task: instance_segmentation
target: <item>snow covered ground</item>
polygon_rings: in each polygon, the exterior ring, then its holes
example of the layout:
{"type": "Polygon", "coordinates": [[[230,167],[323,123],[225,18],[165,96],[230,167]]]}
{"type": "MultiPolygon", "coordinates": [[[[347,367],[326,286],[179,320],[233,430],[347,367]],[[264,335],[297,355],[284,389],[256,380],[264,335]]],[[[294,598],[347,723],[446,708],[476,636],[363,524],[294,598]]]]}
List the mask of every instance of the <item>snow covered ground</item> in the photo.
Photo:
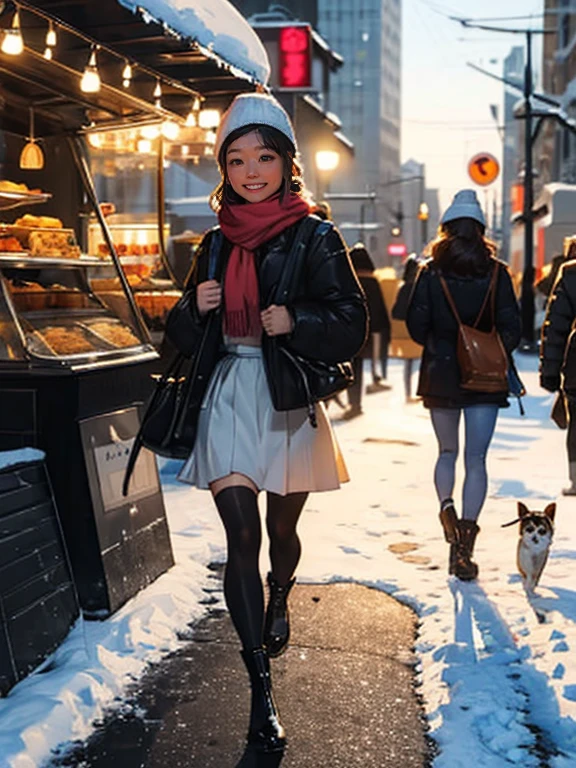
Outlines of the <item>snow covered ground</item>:
{"type": "MultiPolygon", "coordinates": [[[[305,551],[298,572],[299,581],[320,582],[349,579],[381,589],[414,607],[421,621],[417,647],[420,681],[431,732],[441,749],[434,768],[533,766],[564,768],[576,765],[576,580],[576,499],[559,495],[566,478],[565,434],[548,420],[553,397],[538,388],[535,358],[517,358],[530,394],[525,399],[526,417],[520,417],[516,403],[501,414],[489,459],[490,486],[476,549],[481,575],[476,583],[463,584],[446,575],[447,546],[442,538],[431,477],[437,448],[426,411],[418,404],[403,404],[400,361],[391,365],[393,391],[364,397],[364,417],[335,425],[353,480],[339,491],[310,497],[300,526],[305,551]],[[501,529],[501,524],[516,518],[516,499],[540,510],[551,500],[558,500],[555,542],[535,598],[528,600],[515,567],[517,526],[501,529]]],[[[165,495],[177,565],[104,623],[79,623],[45,668],[23,681],[0,704],[0,768],[30,768],[41,765],[58,742],[85,737],[106,706],[121,700],[124,687],[141,674],[147,662],[178,646],[177,631],[203,615],[208,562],[224,559],[224,537],[208,493],[181,486],[174,481],[174,463],[163,463],[165,495]]]]}

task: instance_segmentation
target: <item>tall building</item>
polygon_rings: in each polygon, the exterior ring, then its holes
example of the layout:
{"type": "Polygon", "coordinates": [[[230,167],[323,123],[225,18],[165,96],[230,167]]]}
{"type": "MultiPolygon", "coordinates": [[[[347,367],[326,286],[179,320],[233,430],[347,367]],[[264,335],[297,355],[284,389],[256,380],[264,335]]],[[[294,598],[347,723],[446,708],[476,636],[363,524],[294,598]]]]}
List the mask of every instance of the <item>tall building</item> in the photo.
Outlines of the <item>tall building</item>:
{"type": "MultiPolygon", "coordinates": [[[[375,260],[381,264],[386,262],[385,254],[390,235],[390,224],[398,207],[401,192],[396,184],[386,185],[400,177],[400,100],[401,0],[318,0],[318,28],[330,45],[342,55],[344,63],[339,72],[331,76],[331,109],[339,115],[344,130],[355,146],[354,171],[348,178],[336,177],[332,185],[332,191],[340,193],[376,192],[377,198],[366,214],[366,225],[375,224],[381,228],[364,233],[357,229],[358,237],[364,239],[375,260]]],[[[359,203],[354,201],[340,201],[333,207],[339,215],[352,223],[359,222],[359,203]]]]}
{"type": "Polygon", "coordinates": [[[424,245],[435,237],[440,217],[439,190],[426,188],[425,184],[426,166],[413,159],[409,159],[402,164],[401,169],[402,184],[398,186],[401,203],[401,232],[400,237],[405,244],[408,253],[421,253],[424,245]],[[423,201],[428,207],[428,218],[423,221],[418,216],[423,201]]]}
{"type": "MultiPolygon", "coordinates": [[[[512,184],[518,181],[522,150],[520,143],[519,121],[514,117],[514,107],[520,97],[519,92],[505,86],[503,103],[504,123],[502,177],[502,240],[500,256],[504,261],[509,261],[512,204],[512,184]]],[[[504,60],[503,71],[504,79],[522,86],[524,77],[525,55],[523,46],[514,46],[504,60]]]]}
{"type": "Polygon", "coordinates": [[[321,106],[337,115],[342,124],[342,132],[353,142],[355,154],[353,162],[344,172],[336,172],[330,182],[330,192],[334,194],[370,194],[377,199],[331,200],[334,214],[349,244],[363,238],[378,266],[387,263],[386,248],[390,240],[390,225],[395,219],[402,193],[396,182],[400,176],[400,100],[401,0],[281,0],[280,4],[266,0],[231,0],[245,16],[273,11],[278,7],[285,7],[296,17],[315,26],[331,48],[344,58],[343,66],[330,74],[329,103],[321,106]]]}

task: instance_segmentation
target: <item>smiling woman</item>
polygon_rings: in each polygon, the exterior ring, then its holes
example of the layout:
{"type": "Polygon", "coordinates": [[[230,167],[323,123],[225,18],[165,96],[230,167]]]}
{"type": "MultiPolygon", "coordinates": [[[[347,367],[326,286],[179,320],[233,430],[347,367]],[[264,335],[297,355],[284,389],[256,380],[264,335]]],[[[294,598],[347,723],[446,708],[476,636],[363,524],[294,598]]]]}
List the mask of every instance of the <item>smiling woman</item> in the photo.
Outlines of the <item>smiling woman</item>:
{"type": "Polygon", "coordinates": [[[251,681],[252,697],[247,749],[259,752],[282,752],[286,738],[272,696],[269,658],[281,655],[288,643],[290,630],[287,602],[302,549],[296,527],[309,492],[335,489],[349,477],[317,388],[318,372],[351,359],[363,345],[366,331],[365,301],[341,237],[332,224],[312,216],[297,157],[296,139],[288,116],[276,99],[259,93],[238,95],[220,123],[215,146],[222,180],[210,199],[221,225],[207,233],[197,251],[195,263],[186,287],[188,338],[195,347],[197,379],[209,382],[198,415],[195,446],[179,475],[180,480],[211,491],[226,532],[228,557],[224,585],[226,602],[243,647],[242,654],[251,681]],[[269,602],[266,611],[259,569],[261,538],[258,492],[267,491],[266,524],[270,542],[269,602]]]}

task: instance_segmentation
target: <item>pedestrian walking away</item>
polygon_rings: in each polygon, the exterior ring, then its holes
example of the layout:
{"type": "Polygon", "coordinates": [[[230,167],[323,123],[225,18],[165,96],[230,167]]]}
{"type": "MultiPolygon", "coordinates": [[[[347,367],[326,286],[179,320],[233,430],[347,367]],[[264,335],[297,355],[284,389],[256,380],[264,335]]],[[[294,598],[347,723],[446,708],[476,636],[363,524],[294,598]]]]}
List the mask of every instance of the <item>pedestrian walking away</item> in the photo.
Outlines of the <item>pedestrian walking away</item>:
{"type": "MultiPolygon", "coordinates": [[[[367,342],[372,352],[371,357],[372,383],[366,387],[366,392],[371,393],[390,389],[390,385],[382,380],[386,375],[386,364],[383,364],[382,376],[378,376],[375,369],[374,340],[377,336],[386,349],[385,358],[387,362],[387,353],[390,336],[390,322],[379,282],[374,273],[374,264],[364,244],[358,241],[350,250],[350,259],[366,297],[369,316],[369,336],[367,342]]],[[[354,369],[354,383],[348,390],[349,407],[343,415],[343,419],[350,419],[362,414],[363,370],[363,349],[353,361],[354,369]]],[[[380,358],[383,354],[380,347],[380,358]]]]}
{"type": "Polygon", "coordinates": [[[293,405],[296,378],[307,375],[307,360],[331,364],[352,359],[365,342],[367,318],[364,296],[350,263],[344,242],[332,223],[312,216],[297,157],[294,130],[284,109],[273,97],[261,94],[238,95],[221,120],[215,146],[222,181],[210,198],[220,225],[207,233],[197,251],[186,289],[196,299],[190,303],[195,335],[203,340],[198,356],[207,348],[219,350],[199,412],[195,446],[179,475],[180,480],[211,492],[226,532],[227,559],[224,583],[225,599],[241,644],[252,692],[247,749],[258,752],[282,752],[287,739],[273,698],[269,659],[282,653],[289,639],[288,599],[301,551],[297,523],[309,492],[334,490],[349,477],[322,403],[293,405]],[[260,490],[267,493],[266,524],[270,542],[269,601],[265,611],[259,560],[261,529],[258,500],[260,490]],[[214,272],[211,267],[215,250],[220,269],[214,272]],[[288,288],[278,297],[278,286],[285,282],[288,288]]]}
{"type": "Polygon", "coordinates": [[[404,390],[406,403],[418,402],[419,398],[412,397],[412,379],[415,361],[421,358],[422,348],[411,339],[405,323],[410,298],[419,268],[419,261],[415,255],[411,255],[406,259],[402,280],[397,292],[391,312],[393,325],[392,329],[391,354],[395,357],[403,358],[404,362],[403,376],[404,380],[404,390]]]}
{"type": "Polygon", "coordinates": [[[424,347],[417,393],[422,396],[424,406],[430,410],[432,424],[438,441],[439,453],[434,470],[434,482],[440,506],[440,518],[446,540],[450,544],[449,573],[463,580],[475,579],[479,569],[473,558],[474,544],[480,529],[477,522],[487,494],[486,458],[500,408],[508,407],[508,390],[498,391],[475,391],[465,388],[458,360],[457,347],[460,324],[455,312],[464,326],[475,326],[486,333],[495,327],[508,355],[519,344],[521,333],[520,313],[507,266],[495,258],[495,247],[485,236],[485,219],[474,190],[461,190],[441,218],[438,238],[430,245],[431,258],[419,271],[407,310],[407,326],[412,338],[424,347]],[[465,469],[462,499],[462,515],[458,518],[453,497],[456,463],[459,450],[459,424],[463,413],[465,426],[464,465],[465,469]]]}
{"type": "Polygon", "coordinates": [[[543,326],[540,353],[540,382],[542,387],[551,392],[559,392],[559,405],[567,410],[567,438],[566,442],[570,484],[562,490],[563,495],[576,496],[576,335],[573,329],[576,318],[576,260],[569,260],[562,265],[550,296],[543,326]]]}

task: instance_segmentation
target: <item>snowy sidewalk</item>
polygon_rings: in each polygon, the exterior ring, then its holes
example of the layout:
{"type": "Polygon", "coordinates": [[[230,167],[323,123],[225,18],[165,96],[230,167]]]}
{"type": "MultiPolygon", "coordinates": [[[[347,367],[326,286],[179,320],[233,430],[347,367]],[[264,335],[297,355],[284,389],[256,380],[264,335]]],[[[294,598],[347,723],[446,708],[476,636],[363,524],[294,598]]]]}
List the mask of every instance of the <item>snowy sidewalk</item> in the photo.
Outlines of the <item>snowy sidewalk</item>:
{"type": "MultiPolygon", "coordinates": [[[[414,607],[420,619],[416,648],[420,686],[431,734],[442,750],[434,762],[435,768],[534,766],[565,768],[576,764],[576,524],[576,499],[558,495],[566,480],[565,435],[548,419],[553,397],[537,387],[536,359],[519,355],[517,360],[530,395],[525,398],[526,416],[520,418],[516,404],[501,413],[488,461],[490,485],[476,548],[480,574],[477,584],[461,584],[446,576],[447,549],[438,522],[432,475],[437,449],[428,414],[419,404],[404,405],[402,394],[402,364],[394,360],[391,366],[392,391],[364,397],[365,416],[335,427],[353,480],[339,491],[310,496],[301,522],[303,557],[298,570],[299,583],[355,582],[377,588],[414,607]],[[516,518],[516,500],[540,510],[551,500],[557,500],[556,531],[551,554],[535,599],[528,601],[515,568],[517,527],[501,529],[501,524],[516,518]]],[[[176,484],[172,467],[165,466],[165,495],[177,565],[104,623],[78,624],[44,672],[22,681],[0,705],[0,768],[37,768],[59,742],[85,738],[106,707],[121,700],[127,685],[140,677],[147,663],[181,647],[177,632],[206,614],[204,587],[209,586],[207,563],[225,559],[224,535],[208,494],[176,484]]],[[[262,573],[268,569],[263,546],[262,573]]]]}
{"type": "Polygon", "coordinates": [[[422,711],[413,689],[413,644],[416,620],[412,611],[381,592],[352,584],[295,586],[292,596],[293,642],[284,656],[272,662],[276,698],[289,739],[285,756],[256,757],[248,753],[242,756],[249,709],[249,691],[246,673],[238,652],[238,640],[227,614],[211,616],[193,628],[191,642],[148,672],[118,713],[108,718],[86,745],[81,745],[49,764],[51,768],[78,766],[87,768],[241,768],[319,768],[421,768],[428,763],[422,711]]]}

